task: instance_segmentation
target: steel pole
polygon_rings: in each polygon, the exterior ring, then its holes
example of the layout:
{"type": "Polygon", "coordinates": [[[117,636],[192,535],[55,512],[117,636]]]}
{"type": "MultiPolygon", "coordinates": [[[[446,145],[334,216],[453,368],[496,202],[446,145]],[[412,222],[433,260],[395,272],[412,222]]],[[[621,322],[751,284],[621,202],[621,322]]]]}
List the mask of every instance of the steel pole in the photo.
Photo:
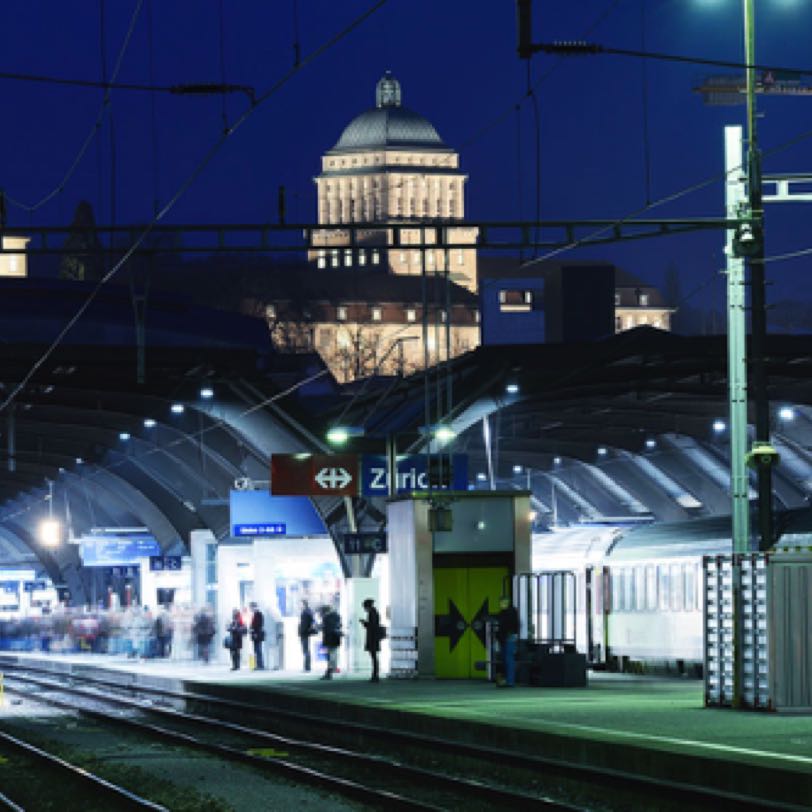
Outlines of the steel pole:
{"type": "MultiPolygon", "coordinates": [[[[748,442],[746,347],[746,315],[744,261],[733,253],[734,233],[728,229],[725,248],[727,284],[728,375],[731,503],[733,553],[746,553],[749,549],[749,480],[745,457],[748,442]]],[[[747,196],[745,191],[741,126],[727,126],[725,130],[725,181],[726,215],[732,219],[740,218],[747,205],[747,196]]]]}
{"type": "MultiPolygon", "coordinates": [[[[745,50],[748,147],[748,195],[755,247],[749,258],[751,319],[751,371],[752,393],[755,410],[755,445],[761,445],[770,443],[770,422],[765,359],[767,329],[764,263],[764,243],[761,157],[757,136],[756,104],[755,35],[754,0],[744,0],[744,36],[745,50]]],[[[758,481],[758,520],[761,550],[768,550],[773,544],[772,491],[772,473],[770,464],[757,465],[758,481]]]]}

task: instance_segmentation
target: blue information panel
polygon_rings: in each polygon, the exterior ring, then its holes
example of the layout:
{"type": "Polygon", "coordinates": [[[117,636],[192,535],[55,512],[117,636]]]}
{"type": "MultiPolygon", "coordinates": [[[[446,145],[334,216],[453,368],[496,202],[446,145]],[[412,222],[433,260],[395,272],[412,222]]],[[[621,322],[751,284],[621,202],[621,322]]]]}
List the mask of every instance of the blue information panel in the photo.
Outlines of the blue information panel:
{"type": "Polygon", "coordinates": [[[244,491],[232,490],[230,494],[230,505],[231,535],[235,537],[269,537],[284,536],[293,537],[326,535],[327,530],[309,498],[302,496],[273,496],[267,491],[244,491]]]}
{"type": "MultiPolygon", "coordinates": [[[[397,457],[397,493],[404,493],[429,490],[428,463],[429,455],[406,455],[397,457]]],[[[362,455],[362,493],[366,496],[388,496],[387,475],[387,461],[385,455],[362,455]]],[[[451,490],[466,491],[468,486],[467,455],[457,454],[451,456],[451,490]]],[[[431,459],[435,464],[438,460],[438,456],[432,455],[431,459]]]]}
{"type": "Polygon", "coordinates": [[[153,536],[146,535],[139,536],[83,536],[80,540],[80,553],[83,565],[87,567],[105,567],[109,566],[135,564],[141,559],[157,556],[162,554],[160,546],[153,536]]]}

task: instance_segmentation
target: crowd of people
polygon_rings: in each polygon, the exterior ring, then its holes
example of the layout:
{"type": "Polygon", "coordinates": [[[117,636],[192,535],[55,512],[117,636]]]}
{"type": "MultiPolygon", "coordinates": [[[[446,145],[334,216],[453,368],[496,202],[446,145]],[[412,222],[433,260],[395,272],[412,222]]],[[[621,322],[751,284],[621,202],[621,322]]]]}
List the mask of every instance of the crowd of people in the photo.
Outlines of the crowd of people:
{"type": "Polygon", "coordinates": [[[89,652],[103,654],[117,654],[139,659],[210,660],[211,644],[216,632],[215,620],[211,606],[206,606],[195,612],[190,606],[169,605],[152,609],[147,606],[134,606],[122,609],[94,610],[66,607],[59,607],[53,612],[35,616],[0,621],[0,650],[39,651],[58,653],[89,652]]]}

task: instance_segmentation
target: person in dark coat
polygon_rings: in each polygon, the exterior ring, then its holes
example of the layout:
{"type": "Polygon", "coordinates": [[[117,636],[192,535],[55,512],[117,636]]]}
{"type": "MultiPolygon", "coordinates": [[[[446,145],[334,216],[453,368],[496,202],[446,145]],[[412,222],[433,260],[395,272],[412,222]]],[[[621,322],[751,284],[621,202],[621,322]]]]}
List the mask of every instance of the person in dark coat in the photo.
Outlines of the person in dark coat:
{"type": "Polygon", "coordinates": [[[498,629],[497,633],[502,659],[503,682],[496,684],[504,687],[513,687],[515,683],[515,657],[519,628],[519,617],[516,609],[509,598],[504,597],[500,599],[500,611],[497,616],[498,629]]]}
{"type": "Polygon", "coordinates": [[[252,613],[250,624],[250,634],[253,645],[255,657],[255,670],[264,670],[263,645],[265,639],[264,622],[264,616],[257,604],[252,602],[250,606],[252,613]]]}
{"type": "Polygon", "coordinates": [[[229,647],[232,661],[232,672],[240,668],[241,651],[243,643],[243,638],[246,633],[246,627],[242,620],[239,609],[234,609],[232,615],[232,620],[227,628],[230,638],[230,643],[229,647]]]}
{"type": "Polygon", "coordinates": [[[341,628],[342,622],[340,614],[331,607],[325,605],[320,609],[322,636],[322,643],[327,651],[328,657],[327,669],[321,679],[331,679],[337,667],[338,651],[341,642],[342,632],[341,628]]]}
{"type": "Polygon", "coordinates": [[[369,598],[364,600],[362,605],[367,614],[367,620],[360,619],[360,623],[366,628],[365,650],[370,654],[372,665],[372,671],[371,682],[379,682],[379,669],[378,654],[380,650],[381,628],[380,617],[372,599],[369,598]]]}
{"type": "Polygon", "coordinates": [[[313,612],[310,608],[307,600],[303,600],[298,629],[298,635],[300,639],[304,661],[304,670],[308,673],[311,669],[311,660],[310,637],[316,634],[316,624],[313,612]]]}

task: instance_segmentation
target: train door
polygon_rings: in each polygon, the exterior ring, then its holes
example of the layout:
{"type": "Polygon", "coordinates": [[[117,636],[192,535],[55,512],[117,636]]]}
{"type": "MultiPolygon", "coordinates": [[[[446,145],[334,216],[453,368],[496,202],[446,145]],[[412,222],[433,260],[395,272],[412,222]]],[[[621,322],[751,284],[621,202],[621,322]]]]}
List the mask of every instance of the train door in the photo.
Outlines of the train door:
{"type": "Polygon", "coordinates": [[[508,577],[509,571],[506,567],[478,567],[470,568],[458,567],[434,568],[435,662],[435,675],[439,678],[469,679],[486,677],[486,671],[475,667],[486,660],[485,636],[485,624],[489,616],[498,614],[504,579],[508,577]]]}
{"type": "Polygon", "coordinates": [[[588,662],[593,665],[605,663],[606,653],[606,616],[604,610],[604,602],[606,595],[604,587],[606,575],[603,567],[588,566],[585,571],[585,591],[586,653],[588,662]]]}

